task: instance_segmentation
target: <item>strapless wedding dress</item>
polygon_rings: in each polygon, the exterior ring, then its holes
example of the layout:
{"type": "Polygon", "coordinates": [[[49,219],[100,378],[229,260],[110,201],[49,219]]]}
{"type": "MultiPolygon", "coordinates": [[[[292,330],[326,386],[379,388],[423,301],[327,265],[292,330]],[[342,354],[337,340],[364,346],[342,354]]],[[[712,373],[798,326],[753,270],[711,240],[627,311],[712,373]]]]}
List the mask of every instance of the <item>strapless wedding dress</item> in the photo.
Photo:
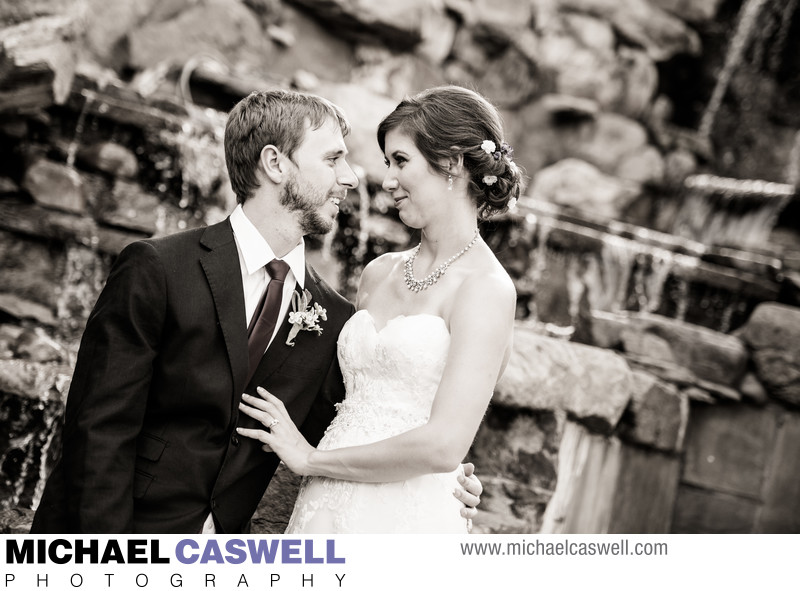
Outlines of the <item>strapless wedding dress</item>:
{"type": "MultiPolygon", "coordinates": [[[[365,444],[388,438],[427,423],[433,400],[446,363],[450,342],[450,335],[444,320],[438,316],[423,314],[395,317],[379,330],[369,312],[361,309],[344,325],[338,341],[338,355],[346,387],[346,398],[337,408],[337,414],[317,447],[322,450],[365,444]]],[[[402,481],[386,483],[361,483],[318,477],[304,478],[286,533],[466,533],[466,520],[460,516],[461,503],[453,496],[460,468],[452,473],[428,474],[402,481]]]]}

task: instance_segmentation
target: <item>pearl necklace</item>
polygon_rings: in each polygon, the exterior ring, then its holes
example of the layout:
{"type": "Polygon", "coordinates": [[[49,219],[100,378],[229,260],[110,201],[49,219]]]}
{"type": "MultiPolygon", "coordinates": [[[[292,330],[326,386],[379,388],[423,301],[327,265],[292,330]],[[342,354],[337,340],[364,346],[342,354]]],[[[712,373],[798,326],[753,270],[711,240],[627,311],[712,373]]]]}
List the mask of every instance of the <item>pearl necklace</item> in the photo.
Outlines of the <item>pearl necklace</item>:
{"type": "Polygon", "coordinates": [[[429,287],[438,281],[445,273],[451,264],[463,255],[475,244],[479,237],[479,232],[476,228],[475,234],[471,241],[460,251],[443,263],[422,280],[415,279],[413,272],[413,264],[421,248],[421,242],[415,248],[405,262],[404,271],[404,279],[407,288],[413,292],[419,292],[429,287]]]}

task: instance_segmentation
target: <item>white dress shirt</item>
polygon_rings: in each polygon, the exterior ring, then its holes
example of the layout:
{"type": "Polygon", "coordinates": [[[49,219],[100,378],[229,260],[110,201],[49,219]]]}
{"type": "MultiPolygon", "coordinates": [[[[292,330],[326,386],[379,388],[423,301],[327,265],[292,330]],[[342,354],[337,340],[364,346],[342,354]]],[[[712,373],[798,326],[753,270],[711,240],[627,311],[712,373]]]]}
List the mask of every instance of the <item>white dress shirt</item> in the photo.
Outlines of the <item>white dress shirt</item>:
{"type": "MultiPolygon", "coordinates": [[[[260,300],[265,291],[270,280],[265,265],[275,258],[274,252],[262,235],[247,217],[239,203],[230,216],[230,220],[238,252],[244,290],[245,310],[244,327],[248,327],[260,300]]],[[[298,245],[282,258],[290,267],[285,279],[278,321],[271,337],[270,343],[280,328],[289,308],[292,293],[297,284],[304,289],[305,273],[305,259],[304,242],[302,238],[298,245]]],[[[213,518],[210,513],[206,518],[201,534],[216,534],[213,518]]]]}
{"type": "MultiPolygon", "coordinates": [[[[247,217],[240,203],[231,214],[230,219],[238,252],[244,290],[245,306],[245,327],[249,326],[258,304],[265,291],[270,280],[265,265],[275,258],[274,252],[265,239],[247,217]]],[[[298,283],[304,289],[305,270],[304,242],[302,238],[298,245],[282,258],[288,265],[290,270],[286,276],[277,323],[270,342],[279,329],[289,307],[292,293],[298,283]]]]}

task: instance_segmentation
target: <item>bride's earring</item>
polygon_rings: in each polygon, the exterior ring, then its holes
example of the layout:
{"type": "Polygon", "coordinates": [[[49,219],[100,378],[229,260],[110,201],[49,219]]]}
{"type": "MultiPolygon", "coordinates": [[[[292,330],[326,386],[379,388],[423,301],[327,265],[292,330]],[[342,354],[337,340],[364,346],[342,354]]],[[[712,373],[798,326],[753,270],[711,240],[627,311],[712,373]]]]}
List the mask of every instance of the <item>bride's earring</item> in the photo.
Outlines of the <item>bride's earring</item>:
{"type": "Polygon", "coordinates": [[[452,175],[448,175],[448,185],[447,189],[450,191],[452,191],[453,187],[453,179],[452,175]]]}

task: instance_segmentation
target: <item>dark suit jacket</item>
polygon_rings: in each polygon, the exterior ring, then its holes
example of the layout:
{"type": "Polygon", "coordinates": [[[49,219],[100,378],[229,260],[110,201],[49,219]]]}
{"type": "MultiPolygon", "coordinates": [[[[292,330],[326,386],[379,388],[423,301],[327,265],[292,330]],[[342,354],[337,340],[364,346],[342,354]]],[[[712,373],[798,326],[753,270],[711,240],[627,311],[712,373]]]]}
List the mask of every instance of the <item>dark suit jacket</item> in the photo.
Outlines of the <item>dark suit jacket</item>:
{"type": "Polygon", "coordinates": [[[354,308],[307,267],[305,287],[328,312],[321,335],[301,330],[293,348],[284,344],[291,326],[285,319],[249,384],[245,310],[239,259],[230,223],[226,220],[212,226],[131,244],[119,255],[85,328],[66,406],[62,456],[50,476],[34,520],[31,533],[198,533],[211,510],[219,533],[238,533],[245,530],[280,460],[261,450],[259,442],[235,436],[235,426],[255,426],[255,421],[237,411],[242,392],[253,393],[259,384],[283,400],[289,412],[311,442],[316,443],[334,414],[333,404],[343,398],[343,385],[336,357],[336,343],[339,332],[354,308]]]}

